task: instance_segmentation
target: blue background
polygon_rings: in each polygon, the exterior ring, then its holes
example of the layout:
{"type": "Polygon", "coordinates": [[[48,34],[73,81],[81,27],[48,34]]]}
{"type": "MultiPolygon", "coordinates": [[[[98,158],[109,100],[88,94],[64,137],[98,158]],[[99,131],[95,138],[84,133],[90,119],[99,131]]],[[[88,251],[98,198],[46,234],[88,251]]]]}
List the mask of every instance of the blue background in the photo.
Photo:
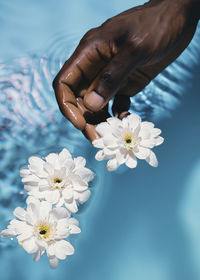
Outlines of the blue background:
{"type": "Polygon", "coordinates": [[[91,186],[92,195],[89,201],[83,205],[76,217],[80,220],[81,234],[70,239],[77,251],[53,271],[49,268],[47,259],[44,255],[38,263],[34,263],[31,256],[27,255],[25,251],[13,241],[0,239],[0,253],[1,257],[0,274],[4,280],[23,279],[43,279],[132,280],[178,280],[200,280],[200,151],[199,147],[200,131],[199,96],[200,82],[199,77],[200,69],[198,43],[200,38],[198,30],[192,43],[179,59],[153,81],[145,90],[132,100],[132,110],[139,113],[144,119],[153,120],[162,131],[165,140],[164,144],[155,149],[159,162],[159,167],[155,169],[140,161],[137,168],[133,170],[122,168],[118,172],[108,173],[105,168],[105,162],[99,163],[94,160],[95,149],[64,119],[58,109],[51,86],[51,81],[64,62],[68,58],[83,34],[89,29],[98,25],[108,18],[144,1],[122,1],[118,0],[102,1],[82,0],[66,1],[62,0],[50,1],[0,0],[0,36],[1,40],[0,49],[0,183],[0,223],[1,229],[6,227],[15,207],[24,204],[26,196],[19,178],[19,169],[26,164],[29,156],[33,154],[43,156],[53,151],[58,152],[65,146],[75,155],[82,155],[86,157],[88,166],[97,174],[91,186]]]}

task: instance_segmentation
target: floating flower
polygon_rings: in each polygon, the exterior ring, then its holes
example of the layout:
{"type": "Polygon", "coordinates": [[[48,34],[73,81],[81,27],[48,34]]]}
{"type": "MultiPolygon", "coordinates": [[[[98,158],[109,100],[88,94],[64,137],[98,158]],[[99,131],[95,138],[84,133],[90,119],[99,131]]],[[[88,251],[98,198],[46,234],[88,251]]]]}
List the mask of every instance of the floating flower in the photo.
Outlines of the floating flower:
{"type": "Polygon", "coordinates": [[[92,180],[94,176],[93,172],[89,169],[85,167],[86,161],[83,157],[78,157],[73,159],[70,153],[67,149],[63,149],[59,154],[54,153],[50,153],[44,160],[38,157],[34,156],[30,157],[28,161],[29,161],[28,169],[20,169],[20,175],[23,179],[22,180],[25,184],[24,188],[27,190],[28,194],[36,197],[41,199],[45,198],[44,199],[53,204],[56,204],[57,207],[64,205],[69,211],[74,213],[78,211],[77,203],[84,203],[89,198],[90,194],[90,190],[88,190],[88,182],[92,180]]]}
{"type": "Polygon", "coordinates": [[[164,139],[160,136],[161,130],[157,128],[155,128],[153,123],[146,121],[142,122],[140,117],[136,114],[131,114],[121,120],[114,117],[108,118],[106,122],[99,123],[96,128],[97,132],[100,134],[101,138],[97,139],[92,142],[95,147],[102,149],[96,153],[95,158],[100,161],[102,160],[109,159],[109,160],[106,166],[109,171],[117,169],[120,165],[124,163],[130,168],[135,168],[137,165],[137,158],[146,160],[151,166],[156,167],[158,164],[157,159],[154,153],[151,149],[152,148],[159,145],[163,143],[164,139]]]}
{"type": "Polygon", "coordinates": [[[74,247],[67,241],[63,239],[67,238],[71,234],[76,234],[82,232],[78,226],[78,222],[75,218],[71,218],[66,208],[62,207],[54,208],[52,210],[52,205],[46,201],[41,201],[33,197],[29,196],[27,199],[27,208],[26,210],[20,207],[16,208],[13,213],[17,218],[10,221],[10,223],[7,228],[0,233],[0,236],[10,238],[17,237],[18,242],[21,247],[23,247],[26,252],[33,255],[35,261],[38,261],[45,251],[46,251],[49,261],[51,267],[54,268],[58,267],[59,260],[64,260],[69,255],[74,254],[74,247]]]}

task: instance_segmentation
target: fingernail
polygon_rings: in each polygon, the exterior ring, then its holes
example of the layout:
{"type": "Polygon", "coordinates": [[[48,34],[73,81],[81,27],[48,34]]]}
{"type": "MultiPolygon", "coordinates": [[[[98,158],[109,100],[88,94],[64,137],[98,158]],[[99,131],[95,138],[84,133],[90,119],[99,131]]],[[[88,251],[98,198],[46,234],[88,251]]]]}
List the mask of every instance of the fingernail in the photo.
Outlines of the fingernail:
{"type": "Polygon", "coordinates": [[[92,110],[93,111],[98,111],[104,103],[105,101],[105,99],[94,91],[93,91],[89,93],[84,97],[84,103],[88,109],[92,110]]]}

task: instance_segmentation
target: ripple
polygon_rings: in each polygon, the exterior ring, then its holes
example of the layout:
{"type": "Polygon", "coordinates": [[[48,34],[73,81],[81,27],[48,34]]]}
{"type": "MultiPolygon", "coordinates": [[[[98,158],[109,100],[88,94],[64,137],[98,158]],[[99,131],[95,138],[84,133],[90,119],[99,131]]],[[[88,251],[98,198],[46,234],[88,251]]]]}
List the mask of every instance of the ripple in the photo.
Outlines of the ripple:
{"type": "Polygon", "coordinates": [[[46,67],[53,77],[54,76],[55,76],[60,69],[64,63],[71,55],[78,44],[82,34],[82,32],[80,31],[69,35],[69,33],[65,33],[61,32],[55,35],[53,39],[49,42],[48,47],[49,48],[44,49],[44,54],[42,59],[46,58],[46,67]]]}
{"type": "MultiPolygon", "coordinates": [[[[25,199],[19,177],[19,170],[29,156],[35,154],[41,155],[50,151],[57,151],[63,147],[69,148],[73,154],[81,154],[89,159],[89,164],[92,164],[92,169],[96,168],[93,155],[91,155],[90,146],[82,136],[61,114],[58,108],[52,88],[51,84],[54,77],[67,58],[71,55],[81,37],[81,32],[70,36],[64,33],[57,33],[52,41],[48,43],[48,48],[44,48],[40,53],[18,58],[8,62],[0,61],[0,109],[1,113],[0,120],[0,142],[1,146],[0,155],[0,179],[1,205],[2,221],[8,220],[9,214],[8,209],[12,209],[18,204],[22,203],[25,199]]],[[[131,110],[138,113],[144,118],[150,119],[154,118],[158,119],[164,116],[170,115],[180,102],[183,93],[187,91],[187,87],[192,79],[192,74],[199,60],[200,52],[199,53],[198,43],[200,35],[200,29],[199,27],[191,44],[175,62],[168,67],[159,75],[141,92],[132,98],[131,110]]]]}

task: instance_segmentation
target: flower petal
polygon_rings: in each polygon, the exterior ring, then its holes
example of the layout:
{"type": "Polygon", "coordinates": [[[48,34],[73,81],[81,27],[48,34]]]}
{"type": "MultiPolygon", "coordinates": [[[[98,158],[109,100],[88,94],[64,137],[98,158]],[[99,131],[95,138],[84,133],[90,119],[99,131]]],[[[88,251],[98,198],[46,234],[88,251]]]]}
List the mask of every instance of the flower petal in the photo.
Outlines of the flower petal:
{"type": "Polygon", "coordinates": [[[140,143],[140,147],[141,146],[148,148],[153,148],[155,145],[155,139],[154,138],[151,138],[147,139],[142,139],[140,143]]]}
{"type": "Polygon", "coordinates": [[[33,228],[32,226],[28,226],[27,224],[26,230],[22,231],[24,232],[19,235],[18,236],[17,238],[19,242],[22,242],[26,240],[31,238],[33,235],[33,228]]]}
{"type": "Polygon", "coordinates": [[[48,189],[49,188],[49,184],[47,180],[43,179],[44,180],[40,180],[38,184],[39,191],[43,191],[48,189]]]}
{"type": "Polygon", "coordinates": [[[47,258],[49,259],[49,263],[51,268],[54,269],[59,265],[59,260],[54,256],[52,257],[47,258]]]}
{"type": "Polygon", "coordinates": [[[75,165],[74,160],[70,159],[67,159],[65,162],[65,167],[70,171],[72,171],[75,167],[75,165]]]}
{"type": "Polygon", "coordinates": [[[65,259],[67,255],[71,255],[74,254],[74,250],[73,246],[67,241],[65,240],[61,240],[55,243],[55,256],[59,259],[63,260],[65,259]]]}
{"type": "Polygon", "coordinates": [[[24,183],[28,183],[28,184],[33,186],[37,186],[40,179],[35,175],[31,174],[32,175],[29,175],[25,177],[22,178],[22,182],[24,183]]]}
{"type": "Polygon", "coordinates": [[[37,186],[33,186],[26,184],[24,185],[24,189],[28,192],[36,188],[37,188],[37,186]]]}
{"type": "Polygon", "coordinates": [[[43,170],[43,166],[44,162],[41,158],[34,156],[33,156],[28,159],[30,160],[28,160],[30,165],[29,166],[29,170],[37,175],[37,176],[42,177],[46,177],[47,175],[45,171],[43,170]]]}
{"type": "Polygon", "coordinates": [[[57,220],[69,217],[69,213],[67,209],[63,207],[57,207],[59,208],[54,208],[52,209],[52,213],[56,219],[59,219],[57,220]]]}
{"type": "Polygon", "coordinates": [[[51,153],[45,157],[46,161],[52,165],[55,169],[58,169],[60,167],[59,162],[59,158],[58,154],[54,153],[51,153]]]}
{"type": "Polygon", "coordinates": [[[62,195],[65,201],[66,200],[68,202],[72,202],[73,196],[73,190],[71,188],[67,188],[62,191],[62,195]]]}
{"type": "Polygon", "coordinates": [[[81,231],[81,229],[77,226],[73,224],[71,224],[70,226],[69,224],[70,233],[73,234],[79,234],[81,231]]]}
{"type": "Polygon", "coordinates": [[[133,154],[129,154],[127,157],[126,162],[127,163],[125,163],[127,167],[131,168],[135,168],[137,166],[137,162],[136,158],[133,154]]]}
{"type": "Polygon", "coordinates": [[[111,118],[107,118],[106,122],[107,120],[108,123],[109,124],[112,126],[122,126],[122,123],[120,119],[116,117],[110,117],[111,118]]]}
{"type": "Polygon", "coordinates": [[[28,196],[27,200],[26,201],[27,205],[27,209],[26,220],[31,224],[33,224],[39,216],[40,208],[41,203],[40,200],[35,197],[31,196],[28,196]]]}
{"type": "Polygon", "coordinates": [[[104,151],[104,155],[107,156],[111,157],[112,156],[116,154],[116,149],[109,148],[105,147],[103,151],[104,151]]]}
{"type": "Polygon", "coordinates": [[[137,151],[134,151],[135,156],[140,159],[145,159],[149,156],[150,152],[150,151],[149,149],[144,147],[138,146],[137,149],[137,151]]]}
{"type": "Polygon", "coordinates": [[[101,150],[97,152],[95,156],[95,158],[97,161],[101,161],[107,158],[106,157],[104,154],[103,150],[101,150]]]}
{"type": "Polygon", "coordinates": [[[23,242],[22,245],[25,251],[30,254],[35,253],[38,249],[38,247],[36,243],[35,242],[35,238],[33,237],[23,242]]]}
{"type": "Polygon", "coordinates": [[[104,146],[108,148],[116,148],[118,146],[117,142],[117,138],[112,135],[108,134],[109,135],[106,135],[103,139],[104,146]]]}
{"type": "Polygon", "coordinates": [[[78,208],[75,200],[74,200],[70,203],[65,201],[65,205],[67,209],[73,213],[76,213],[78,210],[78,208]]]}
{"type": "Polygon", "coordinates": [[[65,148],[59,153],[59,161],[62,163],[64,163],[66,159],[71,159],[72,157],[70,152],[65,148]]]}
{"type": "Polygon", "coordinates": [[[38,250],[34,253],[33,258],[35,262],[38,262],[41,256],[41,252],[42,251],[38,250]]]}
{"type": "Polygon", "coordinates": [[[157,128],[153,128],[151,131],[152,136],[155,137],[156,137],[161,134],[162,131],[161,130],[157,128]]]}
{"type": "Polygon", "coordinates": [[[48,190],[50,191],[45,191],[45,192],[44,196],[47,201],[52,204],[56,204],[60,198],[60,194],[59,190],[48,190]]]}
{"type": "Polygon", "coordinates": [[[151,166],[156,167],[158,166],[158,162],[155,154],[153,151],[150,151],[150,154],[148,158],[146,158],[146,160],[151,166]]]}
{"type": "Polygon", "coordinates": [[[145,139],[149,139],[147,140],[151,139],[151,132],[148,128],[144,128],[142,127],[139,132],[139,135],[138,135],[142,140],[143,142],[145,139]]]}
{"type": "Polygon", "coordinates": [[[73,185],[73,190],[78,192],[82,192],[87,190],[88,189],[88,185],[83,185],[77,184],[79,185],[73,185]]]}
{"type": "Polygon", "coordinates": [[[102,122],[96,126],[96,130],[101,136],[105,135],[107,131],[108,131],[110,127],[108,123],[106,122],[102,122]]]}
{"type": "Polygon", "coordinates": [[[81,204],[82,203],[86,202],[89,198],[91,194],[90,190],[87,190],[81,193],[79,193],[79,197],[78,195],[79,198],[78,200],[81,204]]]}
{"type": "Polygon", "coordinates": [[[30,175],[30,173],[29,169],[21,169],[20,172],[20,176],[23,177],[30,175]]]}
{"type": "Polygon", "coordinates": [[[5,238],[12,238],[16,236],[17,234],[14,228],[11,228],[3,230],[0,232],[0,236],[4,237],[5,238]]]}
{"type": "Polygon", "coordinates": [[[26,211],[21,207],[19,207],[15,208],[15,210],[13,212],[14,215],[19,219],[23,221],[25,220],[26,211]]]}
{"type": "Polygon", "coordinates": [[[101,138],[93,140],[93,141],[92,143],[94,147],[99,148],[104,148],[103,138],[101,138]]]}
{"type": "Polygon", "coordinates": [[[86,181],[84,182],[88,182],[90,181],[94,178],[94,174],[90,169],[83,167],[78,169],[77,169],[75,173],[76,174],[80,176],[82,180],[86,181]]]}
{"type": "Polygon", "coordinates": [[[85,167],[86,163],[86,162],[85,158],[84,158],[80,156],[75,158],[74,157],[75,168],[77,169],[78,168],[85,167]]]}
{"type": "Polygon", "coordinates": [[[39,217],[41,219],[45,219],[49,217],[49,212],[50,212],[52,208],[52,204],[46,201],[41,201],[40,206],[39,212],[40,210],[39,217]]]}
{"type": "Polygon", "coordinates": [[[50,175],[53,175],[54,173],[54,167],[51,163],[47,162],[45,162],[43,166],[45,171],[50,175]]]}
{"type": "Polygon", "coordinates": [[[32,164],[36,166],[41,166],[42,167],[44,163],[44,161],[39,157],[35,156],[31,156],[28,160],[29,164],[32,164]]]}
{"type": "Polygon", "coordinates": [[[79,226],[77,225],[79,225],[79,221],[76,219],[72,217],[72,218],[69,219],[69,223],[72,224],[79,226]]]}
{"type": "Polygon", "coordinates": [[[159,136],[154,139],[155,141],[155,146],[157,146],[163,143],[164,142],[164,138],[160,136],[159,136]]]}
{"type": "Polygon", "coordinates": [[[144,121],[141,123],[142,128],[145,128],[148,129],[146,128],[150,129],[154,128],[154,124],[152,122],[144,121]]]}
{"type": "Polygon", "coordinates": [[[132,131],[140,125],[141,121],[141,119],[139,115],[133,113],[133,114],[128,115],[127,117],[122,120],[123,125],[126,127],[132,128],[131,129],[132,131]]]}
{"type": "Polygon", "coordinates": [[[123,149],[121,149],[117,151],[116,156],[117,161],[120,166],[121,164],[125,163],[128,152],[127,154],[127,150],[123,149]]]}
{"type": "Polygon", "coordinates": [[[112,171],[117,169],[119,165],[116,158],[112,158],[114,159],[111,159],[107,162],[106,167],[108,171],[112,171]]]}
{"type": "Polygon", "coordinates": [[[47,255],[48,257],[52,257],[55,256],[55,243],[53,243],[49,245],[47,249],[47,255]]]}

